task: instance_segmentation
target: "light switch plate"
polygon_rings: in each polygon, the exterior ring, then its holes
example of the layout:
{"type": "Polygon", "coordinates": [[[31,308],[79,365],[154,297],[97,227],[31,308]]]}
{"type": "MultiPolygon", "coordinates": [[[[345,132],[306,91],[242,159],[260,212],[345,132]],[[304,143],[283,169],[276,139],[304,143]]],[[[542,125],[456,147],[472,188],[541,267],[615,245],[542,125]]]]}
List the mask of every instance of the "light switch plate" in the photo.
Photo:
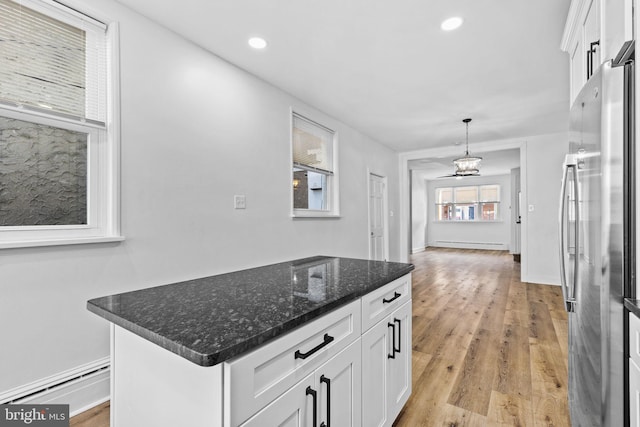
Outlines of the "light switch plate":
{"type": "Polygon", "coordinates": [[[246,209],[246,199],[245,195],[234,195],[234,208],[237,209],[246,209]]]}

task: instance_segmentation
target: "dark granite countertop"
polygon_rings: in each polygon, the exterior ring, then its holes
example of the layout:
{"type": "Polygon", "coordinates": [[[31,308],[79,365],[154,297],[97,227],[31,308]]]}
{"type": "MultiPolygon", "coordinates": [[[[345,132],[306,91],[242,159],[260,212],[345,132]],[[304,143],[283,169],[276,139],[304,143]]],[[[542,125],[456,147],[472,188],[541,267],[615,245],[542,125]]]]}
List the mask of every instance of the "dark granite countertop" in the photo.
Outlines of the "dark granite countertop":
{"type": "Polygon", "coordinates": [[[212,366],[252,349],[300,325],[348,303],[414,270],[412,264],[319,256],[150,288],[88,300],[87,306],[89,310],[122,327],[201,366],[212,366]]]}
{"type": "Polygon", "coordinates": [[[625,298],[624,301],[624,305],[629,311],[633,313],[638,317],[640,317],[640,300],[636,299],[625,298]]]}

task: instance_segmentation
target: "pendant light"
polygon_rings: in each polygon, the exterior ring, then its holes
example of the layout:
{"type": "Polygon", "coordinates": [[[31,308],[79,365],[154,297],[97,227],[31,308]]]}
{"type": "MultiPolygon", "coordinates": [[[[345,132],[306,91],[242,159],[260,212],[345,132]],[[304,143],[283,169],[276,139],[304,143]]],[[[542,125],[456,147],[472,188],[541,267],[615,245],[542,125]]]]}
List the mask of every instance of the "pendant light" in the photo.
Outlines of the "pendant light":
{"type": "Polygon", "coordinates": [[[468,131],[469,123],[473,119],[467,118],[462,120],[466,127],[466,150],[464,156],[453,161],[456,169],[454,175],[462,177],[463,176],[475,176],[479,175],[479,168],[482,157],[469,156],[468,141],[468,131]]]}

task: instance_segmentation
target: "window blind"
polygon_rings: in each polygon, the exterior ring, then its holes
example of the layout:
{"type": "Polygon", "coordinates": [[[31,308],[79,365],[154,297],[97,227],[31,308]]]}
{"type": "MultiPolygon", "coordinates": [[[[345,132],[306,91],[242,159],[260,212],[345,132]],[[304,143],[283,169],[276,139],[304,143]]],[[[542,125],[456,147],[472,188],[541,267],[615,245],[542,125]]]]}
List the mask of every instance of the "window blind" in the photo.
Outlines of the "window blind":
{"type": "Polygon", "coordinates": [[[489,185],[485,186],[480,186],[480,202],[495,202],[500,201],[499,188],[497,185],[489,185]]]}
{"type": "Polygon", "coordinates": [[[9,0],[0,0],[0,102],[46,111],[54,115],[58,114],[104,123],[106,118],[106,26],[87,17],[46,4],[40,5],[23,0],[19,3],[9,0]],[[37,8],[46,9],[46,14],[40,12],[37,8]]]}
{"type": "Polygon", "coordinates": [[[453,190],[455,190],[455,203],[476,203],[478,196],[477,187],[457,187],[453,190]]]}
{"type": "Polygon", "coordinates": [[[329,174],[333,174],[333,140],[334,132],[324,127],[295,114],[293,116],[293,134],[292,138],[293,154],[293,160],[294,166],[304,169],[320,171],[329,174]]]}
{"type": "Polygon", "coordinates": [[[442,204],[448,203],[452,203],[453,201],[453,193],[452,188],[440,188],[436,190],[437,192],[437,203],[442,204]]]}

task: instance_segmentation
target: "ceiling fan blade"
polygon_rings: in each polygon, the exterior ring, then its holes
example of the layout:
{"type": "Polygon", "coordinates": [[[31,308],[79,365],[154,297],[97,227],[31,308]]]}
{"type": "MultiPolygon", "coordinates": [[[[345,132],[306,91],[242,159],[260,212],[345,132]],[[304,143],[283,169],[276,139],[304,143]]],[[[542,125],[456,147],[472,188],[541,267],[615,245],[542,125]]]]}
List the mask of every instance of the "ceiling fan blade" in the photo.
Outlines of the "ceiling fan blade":
{"type": "Polygon", "coordinates": [[[455,174],[446,175],[437,177],[437,179],[444,178],[456,178],[475,177],[479,177],[483,175],[479,174],[466,174],[468,175],[457,174],[453,173],[455,174]]]}

